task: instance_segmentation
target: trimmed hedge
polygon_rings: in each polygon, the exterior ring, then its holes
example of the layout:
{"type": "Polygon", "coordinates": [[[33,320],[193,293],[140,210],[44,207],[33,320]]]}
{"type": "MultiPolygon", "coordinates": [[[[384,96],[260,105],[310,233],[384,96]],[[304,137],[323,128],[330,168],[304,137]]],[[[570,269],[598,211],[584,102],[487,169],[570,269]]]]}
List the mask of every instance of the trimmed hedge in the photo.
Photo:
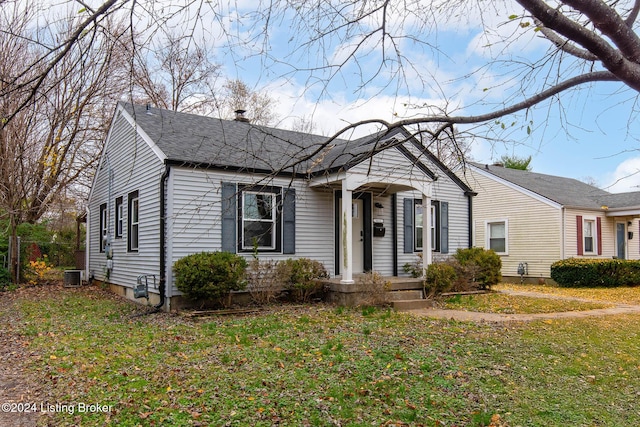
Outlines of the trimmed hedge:
{"type": "Polygon", "coordinates": [[[431,296],[449,291],[452,287],[457,277],[456,269],[451,263],[441,262],[428,264],[425,277],[425,291],[428,291],[428,296],[433,297],[431,296]]]}
{"type": "Polygon", "coordinates": [[[231,291],[236,291],[244,289],[245,283],[245,272],[247,265],[246,260],[240,256],[227,252],[202,252],[186,256],[175,262],[173,268],[177,288],[188,298],[194,300],[221,299],[229,295],[231,291]]]}
{"type": "Polygon", "coordinates": [[[499,283],[502,279],[501,272],[502,265],[500,256],[490,249],[486,250],[479,247],[473,247],[465,249],[458,249],[453,257],[461,266],[463,271],[458,273],[458,276],[468,276],[471,281],[477,283],[481,289],[490,289],[490,287],[499,283]]]}
{"type": "Polygon", "coordinates": [[[636,286],[640,285],[640,261],[636,260],[604,259],[580,258],[571,258],[565,260],[557,261],[551,265],[551,278],[561,286],[566,287],[605,287],[636,286]]]}

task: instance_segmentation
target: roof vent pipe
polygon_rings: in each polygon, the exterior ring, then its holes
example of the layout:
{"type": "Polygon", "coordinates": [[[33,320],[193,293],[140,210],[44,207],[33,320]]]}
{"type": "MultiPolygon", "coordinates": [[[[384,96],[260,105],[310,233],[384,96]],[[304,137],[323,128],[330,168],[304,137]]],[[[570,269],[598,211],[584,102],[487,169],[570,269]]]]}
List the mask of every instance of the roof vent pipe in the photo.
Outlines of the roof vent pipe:
{"type": "Polygon", "coordinates": [[[245,117],[246,110],[242,109],[237,109],[239,110],[235,110],[236,118],[235,116],[235,121],[244,122],[249,122],[249,119],[245,117]]]}

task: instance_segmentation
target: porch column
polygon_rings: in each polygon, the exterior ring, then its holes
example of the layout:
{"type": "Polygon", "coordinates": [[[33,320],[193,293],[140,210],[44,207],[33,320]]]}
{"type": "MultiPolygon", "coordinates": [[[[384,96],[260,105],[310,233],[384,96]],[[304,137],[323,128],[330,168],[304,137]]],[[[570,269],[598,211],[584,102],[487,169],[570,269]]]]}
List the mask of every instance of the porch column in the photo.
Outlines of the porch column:
{"type": "Polygon", "coordinates": [[[427,195],[423,193],[422,196],[422,206],[423,210],[422,219],[422,230],[423,252],[423,275],[426,274],[426,267],[432,263],[431,231],[431,198],[427,195]]]}
{"type": "Polygon", "coordinates": [[[352,244],[353,246],[352,223],[352,191],[348,189],[347,179],[342,179],[342,197],[341,228],[342,234],[340,239],[340,243],[342,246],[341,269],[342,275],[341,284],[354,284],[352,263],[353,257],[352,244]]]}

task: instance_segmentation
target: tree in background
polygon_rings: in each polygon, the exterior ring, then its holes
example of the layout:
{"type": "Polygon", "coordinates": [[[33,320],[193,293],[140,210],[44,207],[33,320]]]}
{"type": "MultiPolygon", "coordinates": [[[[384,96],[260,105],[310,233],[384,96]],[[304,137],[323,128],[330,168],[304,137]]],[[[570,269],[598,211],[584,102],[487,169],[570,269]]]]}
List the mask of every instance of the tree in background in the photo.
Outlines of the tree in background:
{"type": "MultiPolygon", "coordinates": [[[[355,90],[365,91],[368,83],[378,76],[388,77],[388,84],[406,87],[437,82],[429,71],[402,54],[402,42],[408,40],[438,52],[438,46],[430,45],[427,36],[437,32],[439,21],[445,19],[455,20],[471,11],[470,17],[479,14],[499,14],[505,6],[499,1],[410,3],[390,0],[375,2],[303,2],[287,0],[260,3],[241,17],[248,32],[230,32],[224,24],[225,19],[235,11],[226,10],[225,5],[205,0],[192,2],[188,5],[170,0],[145,6],[141,4],[106,0],[91,9],[82,1],[68,0],[62,4],[81,7],[74,30],[54,42],[31,63],[22,65],[22,73],[16,73],[0,91],[0,95],[16,91],[20,92],[19,102],[9,111],[5,112],[5,121],[11,121],[15,114],[37,98],[45,78],[88,34],[95,33],[107,16],[120,13],[139,25],[146,25],[151,35],[178,19],[191,24],[191,34],[212,22],[220,25],[227,48],[233,49],[248,42],[262,50],[257,53],[275,63],[286,63],[292,67],[289,74],[306,73],[310,81],[329,82],[341,76],[340,71],[349,64],[355,64],[360,71],[361,83],[355,90]],[[273,57],[268,47],[272,30],[280,30],[284,21],[292,26],[291,51],[286,58],[273,57]],[[370,52],[379,55],[378,67],[362,64],[363,57],[370,52]],[[302,55],[318,58],[318,63],[312,62],[303,67],[297,59],[302,55]],[[341,46],[340,55],[335,54],[335,44],[341,46]],[[29,72],[34,64],[40,64],[37,71],[29,72]]],[[[477,115],[452,115],[443,107],[437,114],[431,109],[413,118],[390,124],[381,119],[375,122],[395,127],[414,123],[439,123],[444,126],[454,123],[483,123],[533,106],[572,88],[595,82],[617,82],[636,91],[640,90],[640,38],[637,33],[637,20],[640,9],[640,1],[566,1],[558,5],[539,0],[517,0],[525,12],[511,14],[508,19],[517,26],[512,35],[514,39],[534,34],[549,40],[550,50],[539,61],[521,65],[528,71],[516,70],[513,75],[521,81],[520,90],[515,90],[503,107],[477,115]]],[[[0,4],[4,9],[17,2],[7,0],[0,4]]],[[[19,36],[10,26],[6,33],[19,36]]],[[[369,122],[352,123],[348,128],[369,122]]],[[[511,61],[516,65],[522,61],[511,61]]]]}
{"type": "Polygon", "coordinates": [[[196,44],[194,38],[170,33],[160,42],[154,43],[150,46],[140,46],[131,53],[134,61],[132,72],[132,95],[134,102],[149,103],[155,106],[173,111],[190,112],[204,114],[210,114],[216,109],[217,103],[214,94],[215,81],[219,73],[219,65],[214,63],[207,49],[201,45],[196,44]]]}
{"type": "MultiPolygon", "coordinates": [[[[375,124],[387,132],[400,126],[430,127],[432,141],[437,141],[454,125],[505,126],[500,119],[581,88],[601,82],[616,82],[605,89],[614,92],[629,90],[634,97],[640,89],[640,38],[638,34],[639,1],[565,1],[559,4],[536,0],[516,0],[523,7],[504,18],[514,31],[501,42],[508,43],[524,38],[543,37],[549,44],[549,51],[534,59],[491,56],[485,68],[498,67],[504,82],[494,88],[505,94],[500,103],[479,102],[474,106],[484,109],[477,114],[459,113],[465,107],[451,101],[456,96],[441,92],[437,73],[424,65],[424,56],[408,57],[403,54],[403,43],[409,41],[424,48],[425,57],[442,49],[427,36],[435,34],[444,21],[467,15],[481,23],[485,17],[505,14],[502,1],[409,2],[397,0],[366,2],[302,2],[295,0],[260,1],[249,11],[227,10],[231,3],[200,0],[186,3],[172,0],[148,3],[105,0],[92,6],[81,0],[62,0],[55,9],[67,8],[68,16],[58,19],[44,13],[52,8],[50,2],[0,0],[0,155],[3,160],[0,175],[0,206],[14,225],[21,221],[34,221],[45,211],[49,201],[79,178],[95,164],[97,139],[87,132],[102,132],[109,121],[96,119],[110,110],[105,100],[120,90],[120,84],[134,85],[132,72],[121,74],[119,60],[123,45],[136,52],[167,28],[184,28],[178,39],[219,26],[218,47],[233,55],[236,50],[249,46],[263,59],[264,67],[286,64],[285,78],[304,75],[308,86],[321,85],[323,96],[331,97],[331,85],[347,74],[361,77],[352,90],[373,98],[384,89],[395,89],[396,95],[429,89],[443,95],[444,103],[419,106],[412,117],[391,122],[371,114],[372,118],[348,124],[315,152],[328,148],[334,139],[359,126],[375,124]],[[276,57],[270,47],[270,36],[284,29],[291,30],[290,51],[285,57],[276,57]],[[138,42],[129,30],[113,28],[119,17],[145,35],[138,42]],[[371,93],[370,85],[375,80],[384,82],[383,88],[371,93]]],[[[179,109],[182,91],[166,91],[163,98],[179,109]]],[[[480,131],[478,127],[464,130],[469,134],[480,131]]]]}
{"type": "Polygon", "coordinates": [[[234,118],[236,110],[245,110],[249,116],[245,117],[252,123],[265,126],[272,125],[277,119],[277,115],[274,110],[277,101],[264,92],[257,91],[252,89],[244,82],[238,79],[227,80],[223,86],[223,94],[220,103],[221,116],[228,119],[234,118]]]}
{"type": "MultiPolygon", "coordinates": [[[[50,22],[37,22],[37,10],[24,5],[16,6],[12,14],[4,5],[0,17],[0,27],[11,29],[12,33],[0,31],[0,87],[3,94],[0,98],[0,111],[3,115],[0,139],[0,219],[7,219],[11,247],[17,248],[17,229],[20,224],[37,222],[45,214],[52,203],[66,194],[73,185],[89,182],[104,139],[112,110],[104,105],[113,105],[127,87],[126,52],[120,48],[126,28],[106,18],[95,31],[78,37],[70,50],[50,66],[40,60],[47,55],[46,45],[76,32],[77,17],[73,15],[50,22]],[[38,79],[38,86],[31,101],[23,105],[28,86],[19,87],[21,79],[38,79]],[[28,76],[19,76],[26,68],[28,76]]],[[[10,262],[12,277],[17,276],[17,251],[13,251],[10,262]]]]}
{"type": "Polygon", "coordinates": [[[500,163],[506,168],[521,170],[530,172],[531,168],[530,164],[532,160],[532,156],[524,157],[520,157],[513,155],[503,155],[500,159],[500,163]]]}

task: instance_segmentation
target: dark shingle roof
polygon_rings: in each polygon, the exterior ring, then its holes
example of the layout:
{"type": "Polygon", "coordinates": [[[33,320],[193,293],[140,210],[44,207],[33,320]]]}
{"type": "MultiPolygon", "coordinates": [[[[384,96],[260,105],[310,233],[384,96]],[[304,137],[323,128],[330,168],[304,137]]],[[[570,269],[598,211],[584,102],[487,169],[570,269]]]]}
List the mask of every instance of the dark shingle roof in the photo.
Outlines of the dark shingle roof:
{"type": "MultiPolygon", "coordinates": [[[[171,161],[214,166],[223,168],[246,169],[250,170],[305,173],[312,164],[310,160],[303,160],[327,141],[327,137],[255,125],[244,122],[202,116],[137,105],[122,103],[125,109],[133,116],[135,121],[171,161]]],[[[346,146],[346,141],[335,142],[346,146]]]]}
{"type": "Polygon", "coordinates": [[[594,209],[598,209],[605,204],[604,200],[613,196],[613,200],[618,196],[598,188],[575,179],[507,168],[500,166],[471,163],[472,165],[496,176],[519,186],[564,206],[578,207],[594,209]]]}
{"type": "MultiPolygon", "coordinates": [[[[225,169],[267,172],[283,172],[303,175],[346,170],[388,147],[387,140],[396,141],[391,138],[398,133],[402,143],[410,140],[420,148],[421,153],[438,166],[444,173],[448,175],[465,191],[473,191],[418,142],[409,137],[402,128],[379,132],[353,140],[337,139],[329,141],[328,137],[256,125],[245,122],[215,118],[126,103],[120,103],[171,162],[201,165],[225,169]]],[[[405,148],[397,146],[411,161],[433,178],[437,178],[421,160],[415,157],[405,148]]]]}
{"type": "Polygon", "coordinates": [[[621,208],[640,207],[640,191],[634,191],[636,192],[616,193],[607,195],[599,198],[603,205],[607,206],[611,209],[621,208]]]}

